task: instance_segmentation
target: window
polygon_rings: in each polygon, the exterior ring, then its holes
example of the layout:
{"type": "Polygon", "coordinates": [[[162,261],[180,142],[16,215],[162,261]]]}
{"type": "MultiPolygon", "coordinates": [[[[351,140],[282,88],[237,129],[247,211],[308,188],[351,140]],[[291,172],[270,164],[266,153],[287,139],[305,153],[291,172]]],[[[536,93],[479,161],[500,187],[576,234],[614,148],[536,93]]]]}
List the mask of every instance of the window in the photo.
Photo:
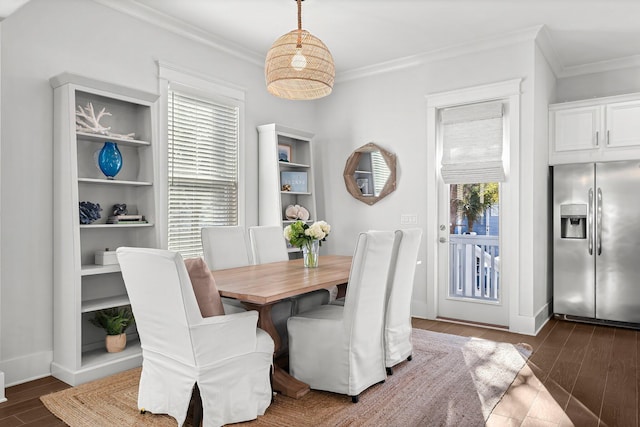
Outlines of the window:
{"type": "Polygon", "coordinates": [[[240,108],[234,100],[201,99],[184,92],[170,89],[168,93],[168,244],[168,249],[179,252],[185,257],[202,256],[201,237],[201,228],[211,226],[238,225],[238,179],[240,120],[240,108]]]}

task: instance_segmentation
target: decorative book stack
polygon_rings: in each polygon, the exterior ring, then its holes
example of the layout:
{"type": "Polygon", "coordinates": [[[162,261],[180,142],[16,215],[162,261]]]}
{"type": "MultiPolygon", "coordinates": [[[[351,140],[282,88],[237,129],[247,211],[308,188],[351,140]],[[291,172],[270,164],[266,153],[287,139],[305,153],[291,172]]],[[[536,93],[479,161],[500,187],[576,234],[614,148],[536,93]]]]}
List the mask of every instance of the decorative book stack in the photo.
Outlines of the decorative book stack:
{"type": "Polygon", "coordinates": [[[109,216],[107,220],[107,224],[134,224],[147,223],[143,215],[132,215],[126,214],[128,215],[119,215],[109,216]]]}

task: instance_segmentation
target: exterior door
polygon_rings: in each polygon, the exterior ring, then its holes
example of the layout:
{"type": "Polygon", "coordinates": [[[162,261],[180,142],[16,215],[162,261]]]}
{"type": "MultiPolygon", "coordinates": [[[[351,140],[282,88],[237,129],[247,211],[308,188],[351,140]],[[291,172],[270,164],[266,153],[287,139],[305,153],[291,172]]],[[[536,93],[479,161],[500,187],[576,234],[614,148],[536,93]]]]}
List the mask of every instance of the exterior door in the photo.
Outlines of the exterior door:
{"type": "Polygon", "coordinates": [[[507,289],[500,279],[499,195],[499,185],[473,183],[448,185],[440,180],[438,202],[439,235],[438,256],[438,292],[437,317],[507,327],[508,327],[507,289]],[[492,203],[487,199],[491,193],[495,198],[492,203]]]}

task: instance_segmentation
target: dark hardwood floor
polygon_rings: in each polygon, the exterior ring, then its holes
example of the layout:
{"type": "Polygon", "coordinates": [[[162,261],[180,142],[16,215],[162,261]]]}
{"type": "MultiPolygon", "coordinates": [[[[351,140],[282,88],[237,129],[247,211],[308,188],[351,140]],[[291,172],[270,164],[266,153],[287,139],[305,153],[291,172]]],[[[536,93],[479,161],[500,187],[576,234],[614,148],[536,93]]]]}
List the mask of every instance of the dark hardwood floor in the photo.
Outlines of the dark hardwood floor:
{"type": "MultiPolygon", "coordinates": [[[[414,327],[434,331],[504,342],[529,344],[534,349],[527,366],[523,369],[496,408],[487,422],[487,426],[578,426],[639,427],[638,420],[640,377],[638,370],[638,351],[640,347],[638,331],[611,327],[581,324],[551,319],[536,337],[453,323],[420,319],[413,319],[414,327]]],[[[70,387],[54,378],[48,377],[7,388],[6,392],[7,402],[0,404],[0,427],[28,426],[62,426],[66,425],[49,413],[39,400],[40,396],[70,387]]]]}

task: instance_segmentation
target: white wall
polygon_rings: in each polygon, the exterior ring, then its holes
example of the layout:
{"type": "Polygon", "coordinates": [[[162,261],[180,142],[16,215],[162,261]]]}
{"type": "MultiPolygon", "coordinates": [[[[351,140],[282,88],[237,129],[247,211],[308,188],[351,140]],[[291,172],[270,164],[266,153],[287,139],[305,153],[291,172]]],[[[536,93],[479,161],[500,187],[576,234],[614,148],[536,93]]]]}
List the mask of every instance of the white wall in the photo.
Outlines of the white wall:
{"type": "MultiPolygon", "coordinates": [[[[521,111],[521,139],[520,190],[514,190],[519,196],[521,229],[512,231],[519,234],[521,257],[511,260],[520,270],[520,283],[513,283],[519,292],[514,293],[515,313],[527,320],[524,327],[518,326],[520,332],[533,333],[535,308],[533,300],[534,286],[542,286],[545,300],[547,283],[536,283],[522,272],[530,273],[534,268],[546,269],[546,263],[534,266],[532,260],[535,251],[547,253],[544,237],[535,238],[533,205],[537,201],[531,197],[531,191],[541,194],[546,190],[545,183],[534,175],[541,168],[533,162],[547,162],[540,156],[534,157],[534,143],[544,144],[540,150],[546,150],[546,141],[534,141],[534,44],[532,40],[489,50],[478,51],[389,73],[336,84],[333,94],[320,104],[319,141],[322,148],[323,175],[326,218],[339,233],[332,234],[330,245],[337,253],[351,253],[357,232],[369,229],[391,229],[400,227],[400,215],[404,213],[418,214],[418,225],[425,230],[437,228],[437,223],[427,223],[427,206],[436,201],[436,195],[427,193],[425,189],[428,174],[435,172],[427,169],[426,124],[426,95],[523,77],[521,111]],[[345,162],[352,150],[368,142],[374,142],[397,154],[398,168],[397,190],[373,206],[361,203],[347,193],[342,177],[345,162]]],[[[422,262],[417,268],[413,299],[413,315],[433,317],[435,313],[432,293],[437,243],[424,239],[419,257],[422,262]]],[[[540,275],[545,278],[548,272],[542,271],[540,275]]],[[[503,215],[510,215],[507,207],[503,215]]]]}
{"type": "Polygon", "coordinates": [[[33,0],[1,23],[2,138],[0,174],[0,202],[3,207],[0,248],[2,268],[0,278],[2,299],[0,309],[0,369],[6,373],[7,385],[49,374],[52,348],[52,116],[52,91],[48,78],[66,71],[151,92],[158,93],[157,60],[162,60],[245,88],[247,92],[245,129],[247,225],[257,224],[257,125],[274,122],[315,132],[314,103],[299,103],[277,99],[266,93],[262,68],[218,52],[210,47],[184,38],[87,0],[33,0]]]}
{"type": "Polygon", "coordinates": [[[556,102],[563,102],[587,99],[596,97],[611,96],[631,93],[640,92],[640,67],[632,67],[618,70],[563,78],[558,79],[556,95],[556,102]]]}

